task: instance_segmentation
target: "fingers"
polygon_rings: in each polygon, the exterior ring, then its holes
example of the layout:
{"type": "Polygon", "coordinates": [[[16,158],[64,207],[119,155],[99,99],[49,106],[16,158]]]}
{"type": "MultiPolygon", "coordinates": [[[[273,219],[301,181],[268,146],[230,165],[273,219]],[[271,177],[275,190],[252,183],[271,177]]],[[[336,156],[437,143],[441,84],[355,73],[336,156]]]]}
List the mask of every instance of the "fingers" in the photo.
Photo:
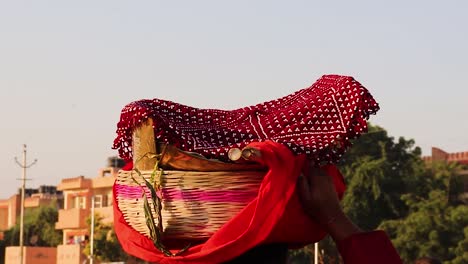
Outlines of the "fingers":
{"type": "Polygon", "coordinates": [[[309,200],[310,192],[310,188],[308,180],[301,174],[298,178],[297,184],[296,186],[298,195],[300,200],[304,202],[309,200]]]}
{"type": "Polygon", "coordinates": [[[309,181],[312,181],[314,177],[321,177],[328,176],[328,175],[324,170],[319,167],[315,165],[313,161],[307,161],[307,164],[305,165],[304,166],[303,170],[302,170],[305,175],[305,177],[309,179],[309,181]]]}
{"type": "Polygon", "coordinates": [[[304,166],[305,172],[307,176],[307,177],[311,177],[315,175],[319,175],[322,176],[327,174],[320,169],[320,165],[315,163],[315,161],[311,160],[306,160],[306,164],[304,166]]]}
{"type": "Polygon", "coordinates": [[[326,171],[319,167],[316,167],[314,171],[314,175],[316,175],[322,177],[328,176],[328,173],[327,175],[326,171]]]}

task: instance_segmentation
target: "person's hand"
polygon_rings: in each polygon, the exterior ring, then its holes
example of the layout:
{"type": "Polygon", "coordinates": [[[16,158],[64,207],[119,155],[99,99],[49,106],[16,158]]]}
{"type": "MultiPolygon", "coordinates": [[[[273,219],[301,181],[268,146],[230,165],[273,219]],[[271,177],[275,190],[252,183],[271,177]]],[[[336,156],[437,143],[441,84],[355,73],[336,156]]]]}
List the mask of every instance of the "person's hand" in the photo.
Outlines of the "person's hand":
{"type": "Polygon", "coordinates": [[[340,241],[353,234],[361,232],[361,230],[352,223],[347,217],[342,210],[339,201],[333,182],[330,176],[325,173],[326,172],[314,165],[312,161],[307,161],[303,170],[304,174],[299,177],[297,184],[297,193],[305,213],[320,224],[325,230],[327,230],[335,241],[340,241]]]}
{"type": "Polygon", "coordinates": [[[297,193],[304,209],[305,213],[310,217],[318,221],[324,227],[340,214],[342,212],[334,185],[329,175],[327,175],[325,171],[314,165],[312,161],[307,161],[303,170],[305,172],[299,177],[297,185],[297,193]]]}

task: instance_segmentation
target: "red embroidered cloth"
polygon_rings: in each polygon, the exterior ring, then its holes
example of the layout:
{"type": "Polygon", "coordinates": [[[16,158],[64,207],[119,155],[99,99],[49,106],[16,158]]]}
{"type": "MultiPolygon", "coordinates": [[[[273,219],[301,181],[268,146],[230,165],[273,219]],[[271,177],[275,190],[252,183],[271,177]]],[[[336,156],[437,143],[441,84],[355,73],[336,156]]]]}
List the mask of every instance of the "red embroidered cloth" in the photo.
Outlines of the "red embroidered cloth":
{"type": "MultiPolygon", "coordinates": [[[[118,207],[118,201],[114,199],[114,223],[117,236],[126,252],[146,260],[162,263],[220,263],[238,256],[258,244],[278,242],[296,244],[315,242],[321,239],[325,234],[318,225],[304,214],[294,191],[297,177],[302,168],[306,156],[317,161],[336,162],[350,144],[349,140],[367,130],[366,119],[380,108],[367,90],[351,77],[332,75],[325,75],[310,87],[285,97],[253,106],[230,111],[210,109],[199,109],[159,99],[137,101],[126,106],[122,111],[114,146],[125,161],[132,161],[131,142],[133,129],[148,118],[153,118],[155,135],[158,140],[171,143],[183,150],[197,152],[209,158],[227,159],[227,151],[232,147],[242,148],[249,144],[262,152],[262,161],[269,169],[263,180],[256,198],[204,243],[191,248],[181,256],[168,258],[156,249],[149,238],[137,232],[128,225],[118,207]]],[[[333,179],[337,192],[341,198],[345,188],[341,175],[335,166],[328,166],[324,168],[333,179]]]]}
{"type": "Polygon", "coordinates": [[[147,118],[153,118],[155,135],[157,140],[170,143],[184,150],[200,153],[206,157],[227,160],[227,153],[229,149],[234,147],[241,148],[252,142],[271,140],[287,146],[296,154],[307,154],[310,158],[320,162],[334,163],[338,160],[350,144],[349,140],[367,130],[366,119],[380,108],[369,92],[358,82],[351,77],[335,75],[324,75],[311,86],[285,97],[253,106],[228,111],[212,109],[199,109],[159,99],[135,101],[129,104],[123,108],[117,130],[117,136],[114,142],[113,148],[118,150],[121,157],[128,161],[132,160],[131,143],[133,129],[147,118]]]}

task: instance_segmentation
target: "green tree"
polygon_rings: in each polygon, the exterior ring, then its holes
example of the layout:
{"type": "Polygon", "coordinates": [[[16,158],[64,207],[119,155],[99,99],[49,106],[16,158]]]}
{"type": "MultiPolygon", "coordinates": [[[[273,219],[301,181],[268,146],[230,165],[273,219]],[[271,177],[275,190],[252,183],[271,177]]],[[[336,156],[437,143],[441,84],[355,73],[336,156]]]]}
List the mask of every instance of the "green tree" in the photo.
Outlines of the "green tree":
{"type": "MultiPolygon", "coordinates": [[[[342,202],[343,208],[346,213],[357,225],[366,230],[372,230],[378,227],[383,220],[400,218],[406,215],[409,209],[405,202],[400,199],[402,195],[412,192],[422,193],[427,191],[426,184],[420,185],[424,178],[425,167],[421,159],[421,151],[419,147],[415,147],[415,142],[401,137],[396,141],[393,137],[389,136],[386,130],[380,127],[369,124],[369,132],[354,140],[352,145],[340,162],[339,166],[347,184],[347,189],[342,202]]],[[[320,242],[320,248],[325,250],[327,263],[339,263],[340,257],[333,243],[329,238],[320,242]]],[[[305,249],[298,252],[291,252],[291,257],[306,259],[310,256],[311,249],[305,249]]]]}
{"type": "MultiPolygon", "coordinates": [[[[408,140],[402,137],[397,140],[390,136],[385,129],[369,124],[369,132],[354,140],[352,145],[340,162],[339,166],[347,184],[347,189],[342,202],[343,209],[354,222],[364,230],[374,230],[384,221],[390,219],[398,219],[408,215],[409,207],[401,197],[406,194],[411,193],[420,194],[429,192],[432,187],[425,177],[426,169],[421,157],[421,149],[415,146],[414,140],[408,140]]],[[[326,239],[320,242],[320,248],[325,250],[327,263],[339,263],[339,254],[330,239],[326,239]]],[[[303,250],[303,252],[294,252],[296,257],[310,255],[311,250],[303,250]]]]}
{"type": "Polygon", "coordinates": [[[363,135],[355,141],[340,163],[340,168],[347,184],[347,189],[342,203],[344,210],[353,221],[363,229],[374,230],[383,220],[401,217],[407,213],[408,208],[400,198],[403,194],[415,191],[423,192],[420,186],[420,182],[423,178],[424,165],[420,157],[421,153],[420,147],[414,147],[414,140],[407,140],[401,137],[396,142],[393,137],[388,136],[387,131],[380,127],[369,125],[369,133],[363,135]]]}
{"type": "MultiPolygon", "coordinates": [[[[54,202],[47,206],[42,206],[35,208],[25,210],[24,221],[24,246],[33,246],[54,247],[62,243],[62,232],[55,229],[55,224],[58,220],[58,211],[56,203],[54,202]]],[[[19,222],[17,224],[5,232],[4,240],[6,246],[15,246],[19,245],[19,232],[20,234],[19,222]]]]}
{"type": "Polygon", "coordinates": [[[433,256],[444,260],[446,264],[455,264],[468,263],[468,206],[455,199],[462,190],[459,186],[460,182],[457,176],[457,172],[459,165],[447,163],[437,163],[427,170],[425,182],[421,182],[422,188],[431,189],[426,193],[410,193],[402,195],[402,199],[408,207],[409,211],[408,215],[399,219],[384,221],[379,227],[386,230],[403,259],[408,262],[423,256],[433,256]]]}
{"type": "MultiPolygon", "coordinates": [[[[119,242],[117,238],[112,225],[108,224],[102,222],[102,218],[99,214],[95,214],[94,237],[94,243],[93,252],[96,259],[100,261],[106,261],[110,262],[117,261],[125,261],[128,257],[121,247],[119,242]]],[[[90,242],[84,247],[84,254],[88,256],[90,255],[90,242]]],[[[89,217],[87,220],[88,227],[92,226],[91,225],[91,220],[89,217]]]]}

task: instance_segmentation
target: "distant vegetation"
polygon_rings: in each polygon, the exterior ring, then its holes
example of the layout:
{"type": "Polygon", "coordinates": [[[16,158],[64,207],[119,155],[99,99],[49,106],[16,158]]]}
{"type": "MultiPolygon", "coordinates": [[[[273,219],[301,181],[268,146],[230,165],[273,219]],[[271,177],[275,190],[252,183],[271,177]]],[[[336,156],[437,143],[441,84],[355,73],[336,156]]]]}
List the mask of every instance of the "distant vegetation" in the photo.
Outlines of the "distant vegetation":
{"type": "MultiPolygon", "coordinates": [[[[27,246],[55,247],[62,243],[62,231],[55,229],[55,224],[58,220],[58,210],[56,202],[46,206],[42,206],[35,208],[25,210],[24,221],[24,245],[27,246]]],[[[4,233],[4,242],[6,246],[19,246],[19,218],[17,224],[4,233]]]]}
{"type": "MultiPolygon", "coordinates": [[[[126,261],[129,257],[122,249],[119,242],[117,238],[112,224],[107,224],[102,222],[102,217],[98,214],[95,215],[94,236],[94,248],[93,248],[95,259],[101,262],[109,262],[126,261]]],[[[83,252],[86,256],[90,256],[90,243],[87,243],[85,247],[83,252]]],[[[90,230],[91,223],[91,219],[89,217],[87,220],[88,229],[90,230]]]]}

